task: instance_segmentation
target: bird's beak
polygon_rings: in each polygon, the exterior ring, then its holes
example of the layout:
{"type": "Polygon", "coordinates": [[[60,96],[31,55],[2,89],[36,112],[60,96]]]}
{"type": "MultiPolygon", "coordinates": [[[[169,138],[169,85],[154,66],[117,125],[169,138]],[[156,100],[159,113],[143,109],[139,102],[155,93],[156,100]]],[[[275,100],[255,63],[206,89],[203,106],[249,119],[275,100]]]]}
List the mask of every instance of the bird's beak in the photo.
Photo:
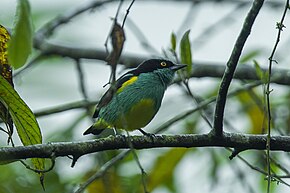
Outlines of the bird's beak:
{"type": "Polygon", "coordinates": [[[170,67],[171,70],[176,71],[183,68],[187,66],[188,65],[182,64],[175,64],[174,66],[170,67]]]}

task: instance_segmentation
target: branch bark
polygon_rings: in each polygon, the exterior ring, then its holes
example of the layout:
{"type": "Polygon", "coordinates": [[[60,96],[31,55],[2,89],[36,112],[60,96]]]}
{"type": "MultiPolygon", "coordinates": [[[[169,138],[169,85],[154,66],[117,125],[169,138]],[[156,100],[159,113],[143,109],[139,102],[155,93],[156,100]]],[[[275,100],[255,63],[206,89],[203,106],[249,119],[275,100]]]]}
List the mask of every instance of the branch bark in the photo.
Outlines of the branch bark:
{"type": "MultiPolygon", "coordinates": [[[[226,133],[222,136],[218,137],[211,133],[209,134],[199,134],[177,135],[157,135],[153,137],[147,136],[130,136],[132,144],[135,149],[161,148],[162,147],[182,147],[186,148],[197,147],[228,147],[246,150],[265,150],[266,146],[266,135],[256,135],[232,133],[226,133]]],[[[48,158],[72,155],[75,160],[83,155],[102,151],[118,149],[129,149],[128,138],[120,135],[118,136],[110,136],[106,138],[77,142],[61,142],[26,146],[8,147],[0,147],[0,162],[31,158],[48,158]]],[[[290,152],[290,136],[271,136],[271,151],[283,151],[290,152]]]]}
{"type": "Polygon", "coordinates": [[[214,116],[213,133],[220,136],[222,135],[223,129],[224,112],[227,96],[228,90],[230,85],[240,57],[242,51],[246,41],[250,33],[255,20],[264,2],[264,0],[255,0],[250,10],[247,15],[245,20],[241,31],[235,43],[233,50],[229,59],[227,63],[227,66],[220,85],[216,105],[214,116]]]}
{"type": "MultiPolygon", "coordinates": [[[[65,46],[55,44],[47,43],[40,49],[43,53],[43,54],[48,56],[53,55],[72,58],[75,59],[94,59],[98,60],[105,61],[107,54],[105,50],[93,48],[89,49],[65,46]]],[[[201,78],[206,77],[221,78],[225,70],[225,65],[217,63],[207,63],[199,61],[194,61],[191,77],[201,78]]],[[[233,78],[241,80],[261,80],[257,75],[255,68],[247,64],[243,64],[238,66],[234,74],[233,78]]],[[[149,57],[139,55],[127,54],[123,54],[120,59],[119,63],[123,65],[127,68],[131,68],[135,67],[149,57]]],[[[273,83],[284,85],[290,85],[290,69],[273,69],[272,73],[273,83]]],[[[266,73],[267,69],[261,69],[266,73]]]]}

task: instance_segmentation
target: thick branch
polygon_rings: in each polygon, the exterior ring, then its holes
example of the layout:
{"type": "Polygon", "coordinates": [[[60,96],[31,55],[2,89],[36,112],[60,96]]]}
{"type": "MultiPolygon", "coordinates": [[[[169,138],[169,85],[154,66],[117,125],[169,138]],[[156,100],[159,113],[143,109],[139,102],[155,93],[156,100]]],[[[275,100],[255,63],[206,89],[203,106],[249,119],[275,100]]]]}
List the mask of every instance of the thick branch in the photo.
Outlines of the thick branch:
{"type": "MultiPolygon", "coordinates": [[[[231,147],[245,150],[250,149],[261,150],[265,150],[266,144],[266,135],[254,135],[230,133],[226,133],[220,137],[210,134],[174,135],[156,135],[155,137],[139,136],[131,136],[132,143],[135,149],[142,149],[166,147],[182,147],[186,148],[195,147],[231,147]]],[[[83,155],[107,150],[122,149],[129,149],[128,137],[122,136],[117,136],[115,137],[111,136],[109,137],[100,139],[78,142],[61,142],[28,146],[8,147],[4,147],[0,148],[0,161],[7,161],[39,157],[40,158],[49,158],[53,156],[59,157],[71,155],[77,158],[83,155]]],[[[276,151],[283,151],[290,152],[290,137],[282,136],[273,136],[271,139],[271,150],[276,151]]]]}
{"type": "Polygon", "coordinates": [[[229,59],[227,63],[227,66],[221,82],[221,83],[217,99],[215,112],[214,117],[214,125],[213,132],[217,135],[222,135],[223,129],[223,122],[224,110],[226,102],[228,90],[230,85],[240,57],[242,51],[245,43],[249,35],[250,35],[251,29],[256,18],[262,6],[264,1],[262,0],[255,0],[244,22],[243,27],[235,43],[233,50],[229,59]]]}
{"type": "MultiPolygon", "coordinates": [[[[87,49],[72,47],[58,45],[52,44],[47,43],[45,47],[44,45],[41,50],[45,55],[56,55],[60,56],[73,58],[78,59],[82,58],[87,59],[95,59],[105,61],[108,54],[102,49],[87,49]]],[[[225,70],[225,66],[221,64],[213,64],[202,62],[194,62],[193,69],[191,77],[195,77],[199,78],[204,77],[208,77],[221,78],[225,70]]],[[[255,68],[251,66],[247,65],[241,65],[237,67],[237,68],[234,74],[234,79],[251,80],[261,80],[257,75],[255,68]]],[[[286,69],[273,69],[272,73],[273,83],[285,85],[290,85],[290,70],[286,69]]],[[[140,63],[148,58],[148,57],[137,55],[123,54],[120,59],[120,64],[124,64],[127,68],[136,67],[140,63]]],[[[266,73],[267,69],[261,69],[266,73]]]]}

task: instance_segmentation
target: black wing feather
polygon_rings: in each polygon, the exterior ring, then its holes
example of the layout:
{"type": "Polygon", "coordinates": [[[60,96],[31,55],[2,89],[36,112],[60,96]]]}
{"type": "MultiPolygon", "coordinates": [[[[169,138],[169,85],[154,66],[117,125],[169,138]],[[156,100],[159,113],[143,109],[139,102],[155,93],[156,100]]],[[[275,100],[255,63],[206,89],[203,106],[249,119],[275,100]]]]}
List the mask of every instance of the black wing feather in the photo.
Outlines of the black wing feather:
{"type": "Polygon", "coordinates": [[[121,76],[116,82],[116,85],[114,89],[114,86],[111,86],[105,93],[101,98],[99,102],[96,107],[96,109],[93,115],[93,118],[97,118],[99,114],[100,109],[108,104],[112,99],[117,90],[127,81],[133,77],[135,73],[134,74],[134,70],[130,71],[121,76]]]}

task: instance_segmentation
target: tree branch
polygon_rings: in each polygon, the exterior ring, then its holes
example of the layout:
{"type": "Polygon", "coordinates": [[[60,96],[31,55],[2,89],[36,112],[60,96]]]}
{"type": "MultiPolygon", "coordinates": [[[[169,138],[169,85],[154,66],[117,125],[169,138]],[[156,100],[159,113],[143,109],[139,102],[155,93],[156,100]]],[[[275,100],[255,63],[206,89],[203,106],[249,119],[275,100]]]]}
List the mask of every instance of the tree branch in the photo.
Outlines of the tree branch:
{"type": "Polygon", "coordinates": [[[109,3],[113,1],[114,0],[104,0],[100,1],[94,1],[90,3],[83,6],[78,7],[74,9],[70,10],[62,15],[57,17],[49,22],[37,31],[34,38],[34,47],[37,48],[41,48],[45,43],[45,39],[52,35],[55,29],[61,25],[67,23],[73,18],[84,12],[103,5],[107,3],[109,3]]]}
{"type": "Polygon", "coordinates": [[[128,151],[123,151],[123,152],[119,154],[115,157],[110,160],[103,165],[98,172],[91,176],[89,179],[79,186],[79,188],[73,193],[81,193],[92,183],[97,179],[103,176],[107,171],[109,169],[117,162],[121,160],[125,157],[130,153],[130,150],[126,150],[128,151]]]}
{"type": "MultiPolygon", "coordinates": [[[[95,59],[105,61],[107,54],[105,50],[101,49],[91,48],[93,49],[86,49],[74,47],[64,46],[49,43],[45,43],[46,45],[41,50],[44,55],[54,55],[71,58],[78,59],[82,58],[87,59],[95,59]]],[[[204,77],[208,77],[221,78],[225,70],[225,66],[223,64],[211,63],[207,63],[198,61],[194,61],[193,68],[191,75],[191,77],[195,77],[199,78],[204,77]]],[[[233,78],[237,79],[250,80],[261,80],[257,75],[255,68],[249,65],[241,65],[237,67],[237,68],[234,74],[233,78]]],[[[135,67],[149,57],[139,55],[127,54],[122,54],[121,59],[120,57],[119,63],[124,65],[128,68],[135,67]]],[[[274,83],[285,85],[290,85],[290,69],[273,69],[272,73],[272,77],[275,80],[270,80],[274,83]]],[[[266,73],[267,69],[261,69],[266,73]]]]}
{"type": "Polygon", "coordinates": [[[37,117],[39,117],[53,114],[58,113],[65,111],[82,108],[87,108],[95,106],[98,102],[98,100],[91,101],[87,101],[83,100],[82,101],[78,101],[65,104],[53,107],[48,108],[41,110],[35,111],[34,114],[37,117]]]}
{"type": "MultiPolygon", "coordinates": [[[[179,135],[156,135],[154,138],[145,136],[131,136],[131,143],[135,149],[142,149],[166,147],[182,147],[186,148],[195,147],[226,147],[237,148],[247,150],[251,149],[260,150],[265,150],[266,144],[266,135],[255,135],[231,133],[226,133],[221,137],[217,137],[211,133],[209,134],[201,134],[179,135]]],[[[0,147],[0,162],[31,158],[50,158],[52,155],[56,157],[72,155],[74,157],[78,158],[83,155],[102,151],[118,149],[129,149],[128,138],[120,135],[118,136],[110,136],[106,138],[77,142],[58,142],[54,143],[12,147],[0,147]]],[[[290,136],[271,136],[271,151],[283,151],[290,152],[290,136]]]]}
{"type": "Polygon", "coordinates": [[[240,57],[242,51],[245,43],[249,35],[250,35],[251,29],[256,18],[263,4],[264,0],[255,0],[245,20],[241,31],[237,39],[235,44],[231,55],[227,63],[227,66],[223,76],[218,94],[214,116],[214,122],[213,131],[215,135],[221,136],[223,131],[223,123],[224,111],[227,97],[228,89],[230,85],[240,57]]]}

